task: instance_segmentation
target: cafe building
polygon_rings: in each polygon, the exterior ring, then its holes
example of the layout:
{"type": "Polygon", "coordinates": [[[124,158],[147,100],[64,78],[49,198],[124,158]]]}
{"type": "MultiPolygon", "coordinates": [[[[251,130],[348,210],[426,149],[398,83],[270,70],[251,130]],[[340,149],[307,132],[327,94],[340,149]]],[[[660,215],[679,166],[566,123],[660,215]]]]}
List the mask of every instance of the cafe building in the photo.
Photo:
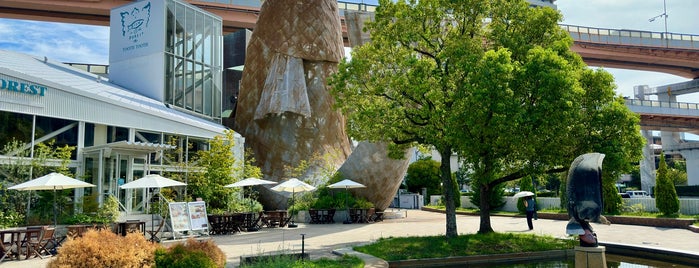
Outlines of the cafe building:
{"type": "MultiPolygon", "coordinates": [[[[146,190],[121,190],[118,186],[149,174],[167,172],[190,172],[182,169],[179,160],[186,161],[199,150],[208,150],[208,140],[223,134],[228,129],[221,124],[221,47],[222,39],[220,18],[183,2],[175,0],[154,0],[136,2],[111,10],[109,66],[83,66],[79,68],[43,57],[0,50],[0,163],[6,165],[19,163],[29,165],[34,155],[36,144],[52,141],[55,146],[75,146],[68,165],[77,178],[96,185],[96,187],[74,190],[73,198],[76,202],[86,195],[96,195],[100,204],[108,194],[116,196],[126,212],[142,211],[146,200],[146,190]],[[20,148],[7,149],[9,144],[20,144],[20,148]],[[173,150],[180,153],[172,156],[173,150]]],[[[234,155],[238,159],[243,159],[244,139],[236,133],[234,155]]],[[[50,159],[42,165],[55,166],[60,164],[50,159]]],[[[0,171],[0,182],[9,176],[0,171]]]]}

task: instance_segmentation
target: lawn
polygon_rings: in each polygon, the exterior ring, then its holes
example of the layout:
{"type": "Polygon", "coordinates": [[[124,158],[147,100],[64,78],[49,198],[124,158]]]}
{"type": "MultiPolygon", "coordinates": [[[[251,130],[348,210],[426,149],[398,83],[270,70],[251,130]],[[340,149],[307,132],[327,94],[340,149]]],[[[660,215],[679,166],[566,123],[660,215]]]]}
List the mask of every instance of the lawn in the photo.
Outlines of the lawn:
{"type": "Polygon", "coordinates": [[[354,250],[378,257],[387,261],[392,261],[416,259],[435,258],[497,254],[530,252],[573,249],[578,241],[571,239],[561,239],[545,236],[530,234],[496,233],[488,234],[473,234],[461,235],[455,238],[449,239],[443,236],[439,236],[388,238],[383,238],[372,244],[355,247],[354,250]]]}

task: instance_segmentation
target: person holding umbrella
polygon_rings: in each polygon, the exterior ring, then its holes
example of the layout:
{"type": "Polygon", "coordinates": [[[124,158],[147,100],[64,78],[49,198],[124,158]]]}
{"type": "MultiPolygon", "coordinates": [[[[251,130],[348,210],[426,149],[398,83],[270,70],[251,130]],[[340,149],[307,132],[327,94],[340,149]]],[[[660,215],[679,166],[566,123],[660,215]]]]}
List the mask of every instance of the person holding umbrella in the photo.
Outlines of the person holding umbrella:
{"type": "Polygon", "coordinates": [[[523,201],[525,206],[527,222],[529,230],[533,230],[533,226],[532,219],[535,215],[536,211],[536,203],[532,196],[526,196],[524,200],[523,201]]]}
{"type": "Polygon", "coordinates": [[[525,208],[528,226],[529,230],[533,230],[532,218],[534,218],[536,214],[536,203],[534,199],[532,198],[536,195],[533,192],[529,191],[521,191],[512,196],[515,198],[524,198],[523,203],[525,208]]]}

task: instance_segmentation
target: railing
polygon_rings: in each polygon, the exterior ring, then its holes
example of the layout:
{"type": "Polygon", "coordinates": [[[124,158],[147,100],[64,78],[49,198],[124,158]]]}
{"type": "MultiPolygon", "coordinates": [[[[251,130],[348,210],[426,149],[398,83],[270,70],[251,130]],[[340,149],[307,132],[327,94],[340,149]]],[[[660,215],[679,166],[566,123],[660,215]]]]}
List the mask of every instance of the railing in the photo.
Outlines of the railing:
{"type": "MultiPolygon", "coordinates": [[[[622,198],[624,207],[630,207],[635,206],[647,212],[657,212],[658,210],[655,205],[655,198],[622,198]]],[[[680,197],[680,213],[684,215],[699,215],[699,198],[684,198],[680,197]]],[[[550,208],[555,209],[560,208],[560,198],[556,197],[538,197],[536,201],[538,209],[545,209],[550,208]]],[[[514,212],[518,211],[517,206],[517,199],[510,197],[505,197],[505,205],[498,209],[503,211],[514,212]]],[[[477,207],[470,202],[470,196],[461,196],[461,208],[475,208],[477,207]]],[[[437,195],[430,195],[430,204],[435,205],[441,200],[441,196],[437,195]]]]}
{"type": "Polygon", "coordinates": [[[663,47],[683,49],[699,49],[699,35],[657,32],[617,29],[612,29],[598,28],[561,24],[559,25],[568,31],[575,41],[608,44],[628,45],[639,46],[663,47]]]}
{"type": "Polygon", "coordinates": [[[699,110],[699,104],[695,103],[672,102],[662,101],[650,100],[626,99],[626,105],[631,105],[648,107],[663,108],[687,109],[695,110],[699,110]]]}
{"type": "MultiPolygon", "coordinates": [[[[363,3],[356,3],[352,2],[338,1],[338,7],[341,12],[345,10],[362,11],[375,12],[377,6],[363,3]]],[[[258,8],[261,7],[261,0],[194,0],[200,2],[206,2],[222,4],[231,5],[254,7],[258,8]]]]}

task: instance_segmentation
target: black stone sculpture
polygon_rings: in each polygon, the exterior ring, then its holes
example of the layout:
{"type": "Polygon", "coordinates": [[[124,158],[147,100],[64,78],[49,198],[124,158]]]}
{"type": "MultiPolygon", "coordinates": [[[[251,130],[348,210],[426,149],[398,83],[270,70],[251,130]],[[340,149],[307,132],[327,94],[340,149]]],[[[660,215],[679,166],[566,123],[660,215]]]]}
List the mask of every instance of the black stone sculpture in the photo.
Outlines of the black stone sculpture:
{"type": "Polygon", "coordinates": [[[567,190],[568,204],[567,208],[570,220],[566,227],[566,233],[569,235],[578,235],[580,242],[580,246],[587,247],[594,247],[598,246],[597,237],[592,228],[589,222],[605,223],[609,223],[601,214],[603,208],[602,189],[602,162],[604,158],[604,154],[596,153],[589,153],[577,157],[572,163],[568,173],[567,186],[567,190]]]}

